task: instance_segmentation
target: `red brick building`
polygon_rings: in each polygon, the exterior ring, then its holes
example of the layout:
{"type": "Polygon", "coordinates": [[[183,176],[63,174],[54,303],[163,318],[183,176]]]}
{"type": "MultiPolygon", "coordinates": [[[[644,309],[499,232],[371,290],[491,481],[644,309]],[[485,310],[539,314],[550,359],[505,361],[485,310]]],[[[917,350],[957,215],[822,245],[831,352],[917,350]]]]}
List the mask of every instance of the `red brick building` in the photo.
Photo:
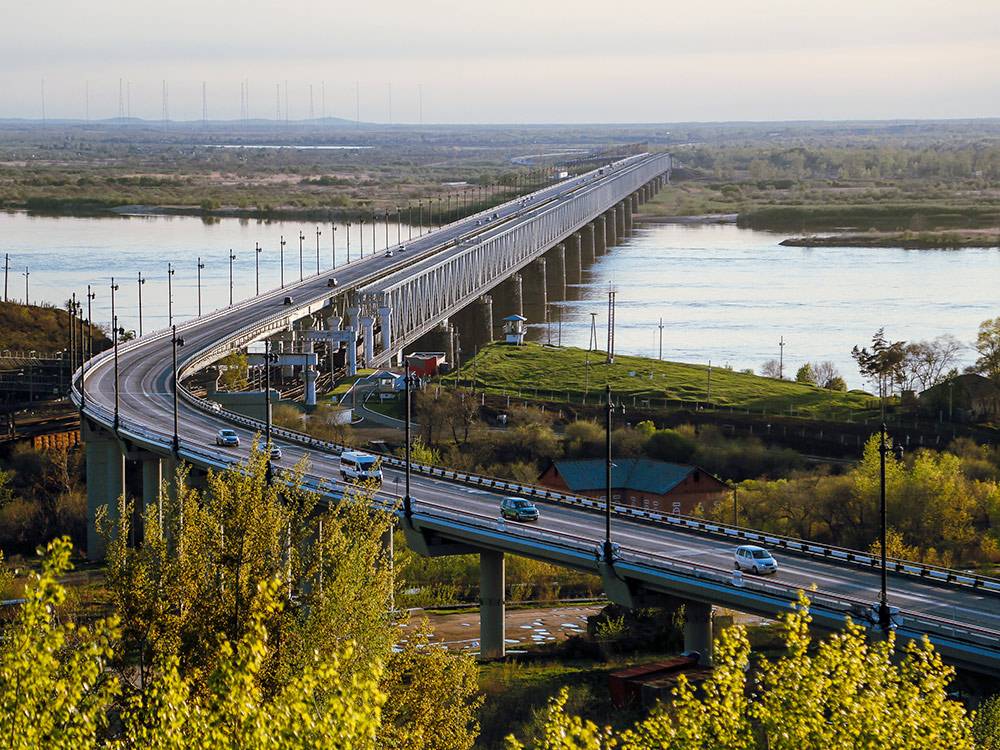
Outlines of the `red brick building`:
{"type": "MultiPolygon", "coordinates": [[[[683,465],[642,458],[620,458],[614,460],[612,471],[612,502],[662,513],[689,514],[700,504],[707,509],[723,498],[728,491],[727,485],[715,476],[696,466],[683,465]]],[[[539,484],[556,490],[596,498],[605,497],[605,463],[603,459],[551,461],[539,478],[539,484]]]]}

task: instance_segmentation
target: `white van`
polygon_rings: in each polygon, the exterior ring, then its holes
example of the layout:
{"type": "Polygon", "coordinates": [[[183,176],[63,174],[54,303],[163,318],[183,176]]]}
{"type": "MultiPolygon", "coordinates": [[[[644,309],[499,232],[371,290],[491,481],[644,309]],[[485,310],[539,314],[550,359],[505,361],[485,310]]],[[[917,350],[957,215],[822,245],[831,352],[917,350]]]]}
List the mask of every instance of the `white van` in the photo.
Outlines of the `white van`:
{"type": "Polygon", "coordinates": [[[373,480],[380,485],[383,478],[379,459],[373,455],[357,451],[343,451],[341,455],[341,463],[340,472],[344,481],[355,482],[359,483],[373,480]]]}

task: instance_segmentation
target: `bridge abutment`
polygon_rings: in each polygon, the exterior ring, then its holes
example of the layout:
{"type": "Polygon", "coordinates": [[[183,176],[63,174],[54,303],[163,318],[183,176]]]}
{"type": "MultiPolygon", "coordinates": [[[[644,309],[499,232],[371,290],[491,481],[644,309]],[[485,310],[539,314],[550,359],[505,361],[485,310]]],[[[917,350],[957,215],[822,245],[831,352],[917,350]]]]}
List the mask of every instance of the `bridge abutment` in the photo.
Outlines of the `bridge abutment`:
{"type": "Polygon", "coordinates": [[[504,553],[491,550],[483,550],[479,552],[480,562],[480,659],[485,660],[502,658],[505,654],[505,564],[504,553]]]}
{"type": "Polygon", "coordinates": [[[86,419],[82,419],[82,428],[85,446],[87,497],[87,558],[95,562],[105,559],[106,546],[104,537],[98,533],[97,520],[99,509],[103,506],[107,508],[106,521],[113,528],[117,521],[120,506],[119,502],[124,493],[125,483],[125,455],[118,438],[103,431],[89,427],[86,419]]]}

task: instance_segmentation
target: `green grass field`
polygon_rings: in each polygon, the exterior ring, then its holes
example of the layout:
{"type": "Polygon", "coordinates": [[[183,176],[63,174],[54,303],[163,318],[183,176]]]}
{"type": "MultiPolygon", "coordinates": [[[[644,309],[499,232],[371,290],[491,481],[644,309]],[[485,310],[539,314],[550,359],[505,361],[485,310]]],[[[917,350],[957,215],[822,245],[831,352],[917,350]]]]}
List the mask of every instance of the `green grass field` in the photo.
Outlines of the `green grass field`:
{"type": "Polygon", "coordinates": [[[559,348],[530,344],[520,347],[494,344],[483,349],[458,372],[445,377],[443,381],[469,386],[475,381],[475,388],[495,393],[508,393],[519,397],[563,401],[596,403],[609,383],[616,398],[650,402],[650,406],[675,406],[711,403],[717,407],[747,409],[753,412],[782,413],[811,418],[847,419],[872,413],[876,405],[873,397],[865,394],[839,392],[799,383],[739,373],[721,368],[712,368],[710,395],[708,366],[654,360],[618,354],[613,365],[606,365],[604,353],[574,348],[559,348]]]}

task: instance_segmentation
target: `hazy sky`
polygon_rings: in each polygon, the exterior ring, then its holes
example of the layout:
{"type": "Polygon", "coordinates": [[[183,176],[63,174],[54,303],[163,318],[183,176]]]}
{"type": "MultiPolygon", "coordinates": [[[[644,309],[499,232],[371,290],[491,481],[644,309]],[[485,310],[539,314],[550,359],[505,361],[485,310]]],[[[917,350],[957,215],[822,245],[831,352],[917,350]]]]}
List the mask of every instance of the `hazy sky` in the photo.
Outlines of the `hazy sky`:
{"type": "Polygon", "coordinates": [[[239,118],[241,80],[248,79],[250,116],[272,118],[276,115],[276,84],[288,81],[289,116],[293,119],[309,116],[309,84],[313,85],[315,115],[323,114],[322,88],[325,81],[327,115],[355,117],[355,82],[359,82],[361,119],[388,121],[390,84],[393,122],[418,120],[418,86],[422,85],[424,122],[656,122],[694,120],[977,117],[1000,115],[1000,3],[995,0],[766,0],[567,2],[562,0],[321,2],[186,0],[4,0],[0,17],[0,116],[40,117],[43,79],[47,117],[84,117],[88,80],[91,118],[117,116],[120,78],[131,81],[131,115],[159,120],[163,79],[167,81],[170,118],[200,119],[203,80],[207,85],[210,118],[239,118]]]}

